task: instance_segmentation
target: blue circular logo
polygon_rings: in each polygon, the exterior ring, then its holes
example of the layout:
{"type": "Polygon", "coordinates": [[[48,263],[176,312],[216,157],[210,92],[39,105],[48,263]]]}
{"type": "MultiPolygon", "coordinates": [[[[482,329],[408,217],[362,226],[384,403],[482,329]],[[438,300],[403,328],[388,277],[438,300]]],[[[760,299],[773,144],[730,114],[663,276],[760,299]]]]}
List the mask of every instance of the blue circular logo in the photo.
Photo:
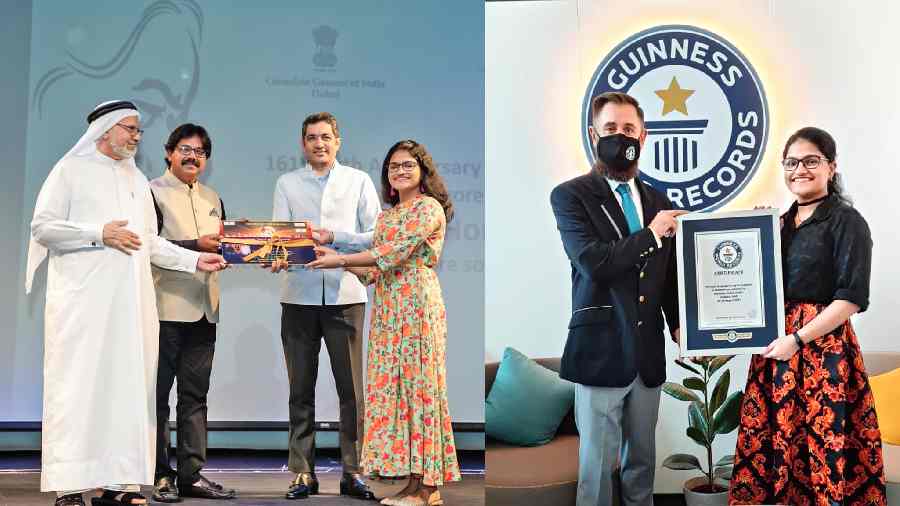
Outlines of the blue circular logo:
{"type": "Polygon", "coordinates": [[[725,269],[732,269],[738,266],[741,262],[743,255],[742,249],[738,243],[730,240],[726,240],[719,243],[714,250],[713,254],[713,258],[716,264],[725,269]]]}
{"type": "Polygon", "coordinates": [[[769,112],[761,81],[748,61],[735,47],[718,35],[693,26],[665,25],[642,31],[621,43],[603,59],[590,81],[582,106],[582,130],[584,149],[589,162],[593,164],[595,155],[588,128],[591,124],[591,100],[598,94],[614,91],[626,93],[636,98],[644,111],[647,136],[639,162],[641,180],[661,191],[679,208],[695,211],[716,209],[737,196],[754,175],[762,159],[768,134],[769,112]]]}

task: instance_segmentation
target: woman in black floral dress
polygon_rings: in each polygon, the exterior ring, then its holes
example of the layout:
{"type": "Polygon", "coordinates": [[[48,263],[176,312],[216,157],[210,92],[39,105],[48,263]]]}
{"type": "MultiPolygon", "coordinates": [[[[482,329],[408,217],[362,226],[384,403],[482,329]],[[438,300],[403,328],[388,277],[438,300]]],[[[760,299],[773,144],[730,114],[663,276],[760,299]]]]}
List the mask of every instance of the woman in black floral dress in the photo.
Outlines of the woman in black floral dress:
{"type": "Polygon", "coordinates": [[[842,193],[837,173],[835,141],[826,131],[808,126],[789,137],[783,152],[784,181],[797,200],[783,216],[782,246],[787,335],[774,340],[763,354],[752,358],[743,404],[729,500],[730,504],[850,505],[886,505],[881,440],[873,400],[857,339],[848,318],[868,307],[872,241],[867,223],[842,193]]]}

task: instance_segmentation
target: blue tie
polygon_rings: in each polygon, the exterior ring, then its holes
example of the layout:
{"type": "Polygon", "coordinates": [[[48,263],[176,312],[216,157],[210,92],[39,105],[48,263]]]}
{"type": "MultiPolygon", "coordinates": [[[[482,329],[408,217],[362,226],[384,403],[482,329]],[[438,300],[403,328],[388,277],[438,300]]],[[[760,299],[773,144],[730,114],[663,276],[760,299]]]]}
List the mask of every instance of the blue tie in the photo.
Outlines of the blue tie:
{"type": "Polygon", "coordinates": [[[631,196],[630,188],[627,183],[621,183],[615,190],[621,195],[622,207],[629,229],[629,234],[632,234],[641,229],[640,220],[635,205],[631,196]]]}

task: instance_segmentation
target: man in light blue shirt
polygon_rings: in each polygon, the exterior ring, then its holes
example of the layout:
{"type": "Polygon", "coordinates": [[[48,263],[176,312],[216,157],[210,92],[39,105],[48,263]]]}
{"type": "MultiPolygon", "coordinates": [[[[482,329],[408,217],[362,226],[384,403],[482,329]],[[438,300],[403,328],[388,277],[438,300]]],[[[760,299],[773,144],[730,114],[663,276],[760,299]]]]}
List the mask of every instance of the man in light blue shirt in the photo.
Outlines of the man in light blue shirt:
{"type": "MultiPolygon", "coordinates": [[[[321,340],[325,340],[339,399],[341,456],[344,473],[340,485],[341,494],[367,499],[375,498],[360,477],[357,440],[362,438],[363,403],[362,376],[362,346],[366,290],[355,275],[343,269],[311,270],[296,268],[282,274],[282,339],[290,387],[289,414],[290,420],[289,469],[297,474],[286,494],[287,499],[299,499],[318,493],[319,484],[314,472],[315,412],[315,389],[321,340]]],[[[341,252],[356,252],[370,247],[376,219],[381,207],[374,184],[368,174],[336,162],[336,155],[342,143],[334,115],[322,112],[308,116],[302,124],[301,141],[307,165],[283,175],[277,180],[274,196],[273,221],[309,221],[315,226],[317,241],[341,252]]],[[[275,264],[272,271],[284,270],[285,264],[275,264]]]]}

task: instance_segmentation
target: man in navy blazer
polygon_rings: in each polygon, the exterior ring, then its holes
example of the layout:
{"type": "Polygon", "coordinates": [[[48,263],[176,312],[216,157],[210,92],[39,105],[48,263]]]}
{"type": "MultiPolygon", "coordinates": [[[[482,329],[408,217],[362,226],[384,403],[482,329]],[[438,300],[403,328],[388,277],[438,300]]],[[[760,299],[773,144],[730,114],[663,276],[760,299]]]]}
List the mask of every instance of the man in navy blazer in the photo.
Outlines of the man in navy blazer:
{"type": "Polygon", "coordinates": [[[613,91],[599,95],[592,100],[592,125],[589,129],[597,160],[589,173],[559,184],[551,193],[551,203],[565,251],[572,265],[572,314],[560,372],[561,377],[576,383],[575,415],[580,434],[578,506],[602,506],[614,504],[614,472],[620,476],[622,505],[652,505],[655,463],[655,436],[661,385],[665,380],[665,340],[663,332],[663,314],[676,343],[679,335],[674,237],[677,216],[686,211],[675,210],[664,195],[637,178],[640,151],[646,137],[643,112],[634,97],[613,91]]]}

